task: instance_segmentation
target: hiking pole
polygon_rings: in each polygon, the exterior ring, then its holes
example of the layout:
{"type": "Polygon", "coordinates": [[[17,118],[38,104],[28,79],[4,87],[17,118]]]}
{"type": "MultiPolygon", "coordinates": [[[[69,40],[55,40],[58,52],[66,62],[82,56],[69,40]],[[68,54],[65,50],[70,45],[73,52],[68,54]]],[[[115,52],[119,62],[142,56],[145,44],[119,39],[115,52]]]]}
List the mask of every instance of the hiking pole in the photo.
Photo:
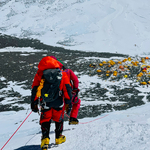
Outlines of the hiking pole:
{"type": "Polygon", "coordinates": [[[8,143],[16,133],[19,129],[24,123],[31,114],[32,112],[32,110],[29,114],[24,120],[21,124],[13,134],[4,145],[1,149],[2,150],[8,143]]]}

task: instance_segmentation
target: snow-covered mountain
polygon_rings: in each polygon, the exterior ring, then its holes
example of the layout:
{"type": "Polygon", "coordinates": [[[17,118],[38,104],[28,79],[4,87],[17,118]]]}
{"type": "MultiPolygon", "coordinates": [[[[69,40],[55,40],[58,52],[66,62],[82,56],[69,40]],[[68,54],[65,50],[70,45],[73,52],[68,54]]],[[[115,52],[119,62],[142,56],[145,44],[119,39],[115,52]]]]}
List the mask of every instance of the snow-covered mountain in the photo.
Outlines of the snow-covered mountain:
{"type": "Polygon", "coordinates": [[[149,44],[150,36],[150,0],[125,0],[127,1],[121,0],[1,0],[0,3],[0,33],[4,33],[9,35],[13,35],[22,38],[34,38],[38,39],[44,43],[50,45],[63,47],[68,49],[77,50],[92,51],[107,52],[122,53],[134,55],[138,54],[149,53],[150,43],[149,44]]]}
{"type": "MultiPolygon", "coordinates": [[[[69,126],[67,120],[64,124],[64,131],[63,133],[66,137],[66,142],[60,145],[55,145],[55,135],[54,133],[55,125],[53,122],[51,126],[50,139],[50,143],[49,150],[53,149],[56,150],[62,149],[63,150],[96,150],[102,149],[103,150],[149,150],[150,144],[150,114],[149,110],[150,104],[147,105],[136,107],[123,111],[117,111],[112,113],[104,114],[95,118],[88,118],[80,119],[80,124],[73,126],[69,126]]],[[[40,150],[40,142],[41,136],[40,127],[38,123],[39,118],[39,114],[32,113],[27,120],[21,127],[17,132],[6,145],[2,150],[40,150]]],[[[15,112],[1,112],[0,117],[3,121],[0,125],[0,145],[1,147],[5,144],[21,123],[27,116],[30,113],[26,111],[20,111],[19,113],[15,112]]]]}
{"type": "MultiPolygon", "coordinates": [[[[72,50],[81,50],[83,53],[87,51],[100,52],[104,52],[126,54],[133,57],[134,61],[141,57],[149,56],[150,41],[150,1],[148,0],[64,0],[0,0],[0,34],[10,35],[10,37],[17,37],[19,39],[38,39],[41,43],[53,46],[62,47],[70,50],[70,53],[57,51],[43,51],[42,48],[36,50],[30,47],[25,48],[7,47],[0,49],[0,57],[1,63],[0,68],[0,118],[1,122],[0,127],[0,148],[6,150],[40,150],[41,131],[39,123],[39,115],[31,112],[29,103],[31,78],[33,77],[37,69],[38,61],[44,56],[53,54],[63,58],[70,68],[74,67],[76,73],[79,77],[80,84],[81,108],[82,112],[78,114],[82,116],[79,120],[80,124],[76,126],[69,126],[66,120],[64,124],[64,135],[68,138],[66,142],[58,146],[55,145],[54,132],[55,125],[52,122],[50,136],[50,145],[49,149],[76,150],[149,150],[150,144],[150,119],[149,104],[150,98],[149,85],[144,85],[140,86],[139,82],[130,78],[122,78],[117,81],[112,81],[107,78],[104,79],[97,75],[90,76],[89,73],[95,73],[96,69],[88,68],[91,62],[107,61],[111,59],[117,60],[122,60],[126,57],[122,55],[115,57],[111,56],[104,57],[105,54],[91,53],[84,55],[78,52],[71,53],[72,50]],[[132,107],[132,108],[120,111],[122,106],[126,108],[132,107]],[[117,93],[123,96],[116,99],[117,93]],[[124,89],[129,89],[126,93],[122,94],[124,89]],[[23,120],[30,114],[28,119],[23,123],[23,120]],[[106,95],[102,97],[99,96],[101,92],[106,95]],[[118,108],[116,112],[114,107],[118,108]],[[80,69],[85,66],[84,70],[80,69]],[[18,130],[21,123],[23,124],[18,130]],[[13,133],[17,130],[17,132],[13,135],[13,133]],[[6,111],[7,109],[12,111],[6,111]],[[9,140],[12,135],[13,137],[9,140]]],[[[150,65],[149,59],[145,62],[145,65],[150,65]]],[[[131,66],[131,61],[127,61],[127,65],[131,66]]],[[[139,69],[143,64],[138,65],[139,69]]],[[[14,42],[19,42],[14,38],[14,42]]]]}

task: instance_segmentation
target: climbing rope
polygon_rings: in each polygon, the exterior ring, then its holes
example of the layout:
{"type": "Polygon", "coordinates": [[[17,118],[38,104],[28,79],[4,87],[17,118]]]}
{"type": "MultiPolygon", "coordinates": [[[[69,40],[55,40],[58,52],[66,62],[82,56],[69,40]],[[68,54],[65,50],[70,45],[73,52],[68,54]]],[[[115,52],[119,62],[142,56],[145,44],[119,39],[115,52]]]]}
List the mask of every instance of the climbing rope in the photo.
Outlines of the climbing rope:
{"type": "Polygon", "coordinates": [[[31,114],[32,112],[32,110],[29,114],[24,120],[21,124],[17,129],[8,140],[1,149],[2,150],[3,150],[3,149],[8,143],[16,133],[19,129],[24,123],[31,114]]]}
{"type": "MultiPolygon", "coordinates": [[[[108,116],[108,114],[106,115],[101,117],[87,122],[79,122],[79,124],[87,124],[95,121],[103,118],[107,116],[108,116]]],[[[64,114],[69,118],[70,118],[66,113],[64,114]]]]}

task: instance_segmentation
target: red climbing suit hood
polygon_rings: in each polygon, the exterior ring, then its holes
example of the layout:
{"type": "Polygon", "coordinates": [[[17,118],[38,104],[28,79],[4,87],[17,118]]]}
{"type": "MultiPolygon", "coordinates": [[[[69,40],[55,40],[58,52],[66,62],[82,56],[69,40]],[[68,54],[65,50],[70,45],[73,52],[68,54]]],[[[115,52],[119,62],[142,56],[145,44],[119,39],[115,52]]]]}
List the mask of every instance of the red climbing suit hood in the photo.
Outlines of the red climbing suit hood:
{"type": "Polygon", "coordinates": [[[40,62],[39,61],[38,69],[44,71],[42,70],[50,69],[61,68],[58,62],[58,61],[53,58],[49,56],[45,56],[47,57],[42,58],[40,62]]]}
{"type": "MultiPolygon", "coordinates": [[[[61,70],[63,66],[63,65],[58,59],[58,61],[58,62],[60,66],[61,70]]],[[[49,56],[51,57],[56,60],[57,60],[57,58],[54,56],[49,56]]]]}

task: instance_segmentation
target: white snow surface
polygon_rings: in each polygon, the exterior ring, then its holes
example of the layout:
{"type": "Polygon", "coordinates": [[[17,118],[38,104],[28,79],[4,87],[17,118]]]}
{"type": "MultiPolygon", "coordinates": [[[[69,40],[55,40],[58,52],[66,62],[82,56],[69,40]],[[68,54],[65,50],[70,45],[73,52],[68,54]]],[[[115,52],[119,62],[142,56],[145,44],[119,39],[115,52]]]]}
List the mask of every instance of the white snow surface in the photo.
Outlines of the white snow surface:
{"type": "MultiPolygon", "coordinates": [[[[68,125],[68,120],[64,124],[64,131],[63,133],[66,137],[66,142],[60,145],[56,146],[55,144],[55,137],[54,130],[55,126],[53,122],[51,126],[50,139],[50,143],[51,149],[60,150],[58,149],[65,150],[100,150],[98,149],[107,150],[149,150],[150,144],[150,114],[149,107],[150,109],[150,104],[148,104],[138,107],[134,107],[130,109],[123,111],[117,111],[110,113],[104,114],[95,118],[88,118],[80,119],[80,125],[68,125]]],[[[39,115],[35,113],[32,113],[27,120],[21,127],[4,148],[6,150],[10,150],[14,149],[21,150],[29,150],[33,149],[40,150],[40,140],[41,138],[40,127],[38,123],[39,115]]],[[[0,118],[4,122],[0,124],[0,134],[1,132],[0,141],[1,147],[10,137],[19,126],[21,123],[27,116],[30,113],[26,111],[15,112],[4,112],[0,113],[0,118]]]]}
{"type": "Polygon", "coordinates": [[[63,47],[72,50],[95,51],[102,52],[106,52],[121,53],[133,55],[149,54],[150,44],[150,1],[148,0],[81,0],[0,0],[0,33],[11,35],[22,38],[34,38],[38,39],[42,42],[49,45],[63,47]]]}
{"type": "MultiPolygon", "coordinates": [[[[110,52],[134,55],[149,55],[150,41],[150,0],[67,0],[0,0],[0,33],[11,35],[21,38],[36,38],[46,44],[54,46],[60,46],[72,50],[94,51],[103,52],[110,52]]],[[[51,126],[50,139],[50,149],[59,150],[125,150],[150,150],[150,103],[145,99],[146,104],[141,106],[135,107],[122,111],[116,111],[101,115],[96,117],[79,119],[80,124],[75,126],[69,126],[68,121],[64,122],[64,131],[63,133],[66,137],[66,142],[57,146],[55,144],[55,136],[54,132],[55,126],[53,122],[51,126]]],[[[40,150],[41,135],[39,121],[39,115],[36,113],[32,113],[18,131],[18,128],[30,112],[30,106],[26,105],[27,109],[19,112],[9,111],[0,113],[0,146],[1,150],[5,143],[8,142],[3,149],[6,150],[40,150]],[[10,138],[17,129],[17,131],[13,137],[9,140],[10,138]]],[[[30,90],[23,90],[22,86],[15,82],[10,82],[6,89],[1,89],[5,94],[11,87],[15,91],[19,89],[22,96],[30,95],[30,90]]],[[[80,87],[88,88],[90,85],[89,83],[90,77],[86,76],[80,77],[81,83],[80,87]]],[[[13,48],[17,51],[26,51],[33,52],[32,48],[13,48]]],[[[92,102],[82,101],[80,105],[94,105],[98,101],[92,102]]],[[[149,92],[149,88],[145,88],[141,87],[142,94],[149,92]]],[[[101,81],[104,86],[114,83],[101,81]]],[[[101,82],[94,76],[92,80],[95,82],[101,82]]],[[[2,51],[11,51],[12,48],[6,48],[2,51]]],[[[11,101],[7,97],[4,102],[8,103],[11,101]]],[[[1,81],[5,80],[4,76],[0,78],[1,81]]]]}

